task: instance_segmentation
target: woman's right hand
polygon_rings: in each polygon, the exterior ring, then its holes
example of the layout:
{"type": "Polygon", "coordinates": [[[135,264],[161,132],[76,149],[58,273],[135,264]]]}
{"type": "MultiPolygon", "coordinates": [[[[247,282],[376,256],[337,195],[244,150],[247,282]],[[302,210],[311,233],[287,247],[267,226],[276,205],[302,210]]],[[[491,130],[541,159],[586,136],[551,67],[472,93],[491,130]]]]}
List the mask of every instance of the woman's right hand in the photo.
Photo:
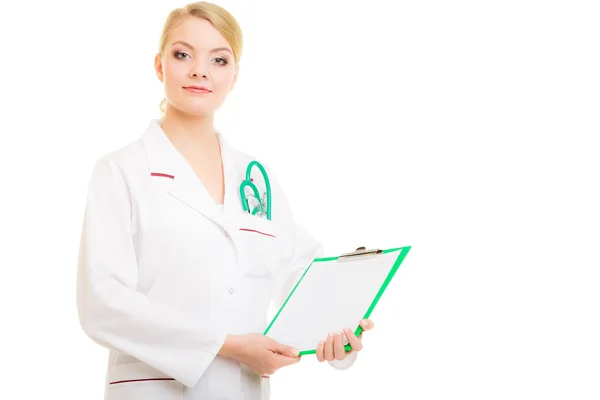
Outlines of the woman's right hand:
{"type": "Polygon", "coordinates": [[[222,348],[219,354],[224,356],[233,358],[248,366],[255,372],[263,376],[268,376],[273,374],[280,368],[299,362],[300,358],[298,350],[290,346],[284,345],[262,334],[254,333],[243,335],[228,335],[222,348]]]}

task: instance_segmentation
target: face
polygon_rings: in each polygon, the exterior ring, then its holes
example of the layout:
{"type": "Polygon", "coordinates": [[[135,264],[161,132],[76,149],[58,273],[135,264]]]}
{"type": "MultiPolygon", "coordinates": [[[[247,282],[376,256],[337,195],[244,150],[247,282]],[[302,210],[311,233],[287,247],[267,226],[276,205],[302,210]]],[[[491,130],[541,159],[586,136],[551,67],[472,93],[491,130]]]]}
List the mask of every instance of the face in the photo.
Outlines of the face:
{"type": "Polygon", "coordinates": [[[155,59],[155,67],[158,78],[163,83],[168,104],[167,108],[174,107],[181,112],[196,116],[212,115],[223,103],[227,95],[233,88],[237,79],[238,68],[235,61],[231,47],[227,41],[212,25],[209,21],[195,17],[188,17],[169,32],[162,59],[159,53],[155,59]]]}

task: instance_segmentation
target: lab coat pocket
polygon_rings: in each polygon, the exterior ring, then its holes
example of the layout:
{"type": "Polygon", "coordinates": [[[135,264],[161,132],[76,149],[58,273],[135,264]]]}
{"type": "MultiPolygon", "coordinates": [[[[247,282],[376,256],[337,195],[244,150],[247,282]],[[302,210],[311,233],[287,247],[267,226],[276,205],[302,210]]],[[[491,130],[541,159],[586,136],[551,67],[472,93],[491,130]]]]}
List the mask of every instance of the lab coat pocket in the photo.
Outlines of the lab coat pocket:
{"type": "Polygon", "coordinates": [[[235,227],[237,240],[236,244],[238,251],[239,263],[245,276],[254,277],[265,277],[273,274],[276,269],[279,256],[279,247],[278,228],[272,221],[256,216],[244,212],[238,219],[235,227]]]}
{"type": "Polygon", "coordinates": [[[120,364],[112,366],[109,375],[109,382],[107,392],[107,399],[114,400],[145,400],[149,399],[174,400],[183,400],[183,385],[174,379],[142,362],[120,364]]]}

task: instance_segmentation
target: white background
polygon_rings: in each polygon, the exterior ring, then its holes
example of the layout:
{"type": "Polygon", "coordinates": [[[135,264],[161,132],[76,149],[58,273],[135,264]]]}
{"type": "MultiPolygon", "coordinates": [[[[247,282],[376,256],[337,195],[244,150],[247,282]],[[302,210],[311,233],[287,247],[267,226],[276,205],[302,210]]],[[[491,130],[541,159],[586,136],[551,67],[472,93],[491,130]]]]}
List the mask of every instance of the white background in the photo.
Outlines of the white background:
{"type": "MultiPolygon", "coordinates": [[[[217,124],[233,144],[276,167],[300,222],[326,245],[327,255],[368,247],[414,246],[372,316],[377,327],[365,337],[365,347],[353,369],[339,372],[309,357],[272,377],[273,399],[338,398],[459,399],[598,399],[600,364],[600,196],[599,191],[600,15],[594,1],[381,1],[218,1],[236,16],[246,36],[239,84],[217,116],[217,124]]],[[[157,117],[163,89],[152,68],[163,20],[171,9],[186,4],[174,1],[34,2],[3,2],[0,10],[2,131],[0,153],[2,180],[1,212],[3,381],[0,398],[102,399],[106,352],[87,338],[79,328],[75,305],[76,262],[88,181],[95,159],[140,137],[150,118],[157,117]]]]}

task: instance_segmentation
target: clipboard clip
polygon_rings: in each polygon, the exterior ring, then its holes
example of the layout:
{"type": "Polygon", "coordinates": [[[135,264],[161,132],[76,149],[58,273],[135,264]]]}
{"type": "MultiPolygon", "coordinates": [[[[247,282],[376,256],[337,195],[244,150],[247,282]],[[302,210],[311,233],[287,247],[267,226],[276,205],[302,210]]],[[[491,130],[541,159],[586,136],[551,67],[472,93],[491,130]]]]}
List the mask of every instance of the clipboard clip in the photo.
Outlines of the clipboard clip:
{"type": "Polygon", "coordinates": [[[371,249],[367,250],[365,246],[357,248],[354,252],[348,253],[344,253],[338,257],[338,260],[341,261],[349,259],[353,259],[357,257],[367,256],[379,254],[383,253],[383,249],[371,249]]]}

